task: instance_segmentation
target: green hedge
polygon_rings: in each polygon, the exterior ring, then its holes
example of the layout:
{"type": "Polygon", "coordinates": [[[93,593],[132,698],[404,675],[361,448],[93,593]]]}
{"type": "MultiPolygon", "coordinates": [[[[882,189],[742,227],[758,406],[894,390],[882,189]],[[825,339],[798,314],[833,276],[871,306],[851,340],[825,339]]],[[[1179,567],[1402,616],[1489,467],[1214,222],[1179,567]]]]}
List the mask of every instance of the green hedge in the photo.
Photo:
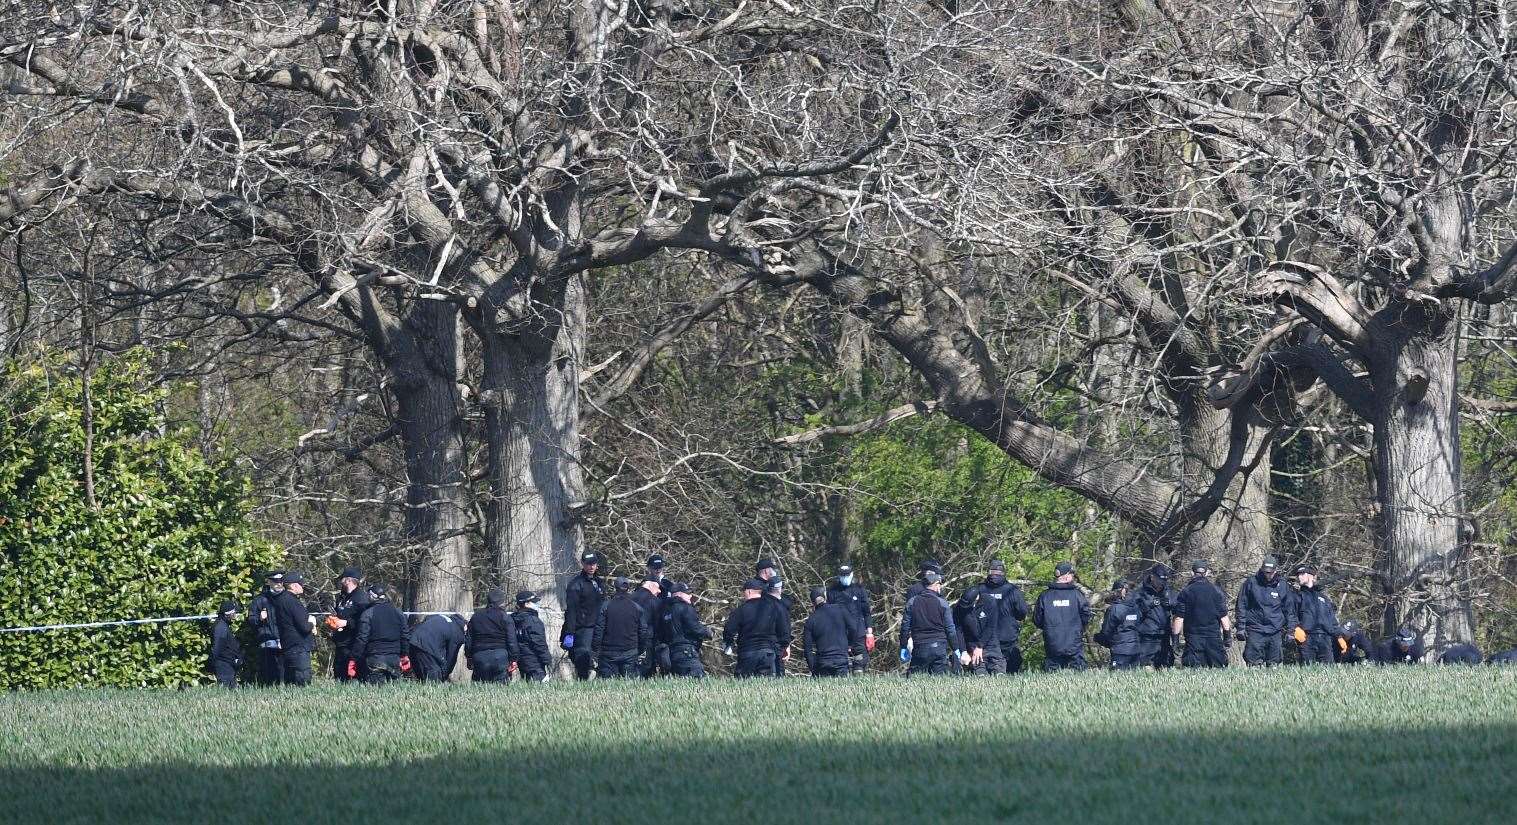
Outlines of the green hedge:
{"type": "MultiPolygon", "coordinates": [[[[161,411],[162,391],[146,389],[143,357],[131,354],[99,366],[91,382],[95,430],[93,460],[97,510],[88,506],[84,495],[82,397],[78,373],[41,366],[5,366],[0,377],[0,627],[212,613],[222,598],[235,597],[246,606],[255,571],[273,564],[281,556],[277,548],[256,538],[247,522],[249,483],[224,464],[213,463],[167,428],[161,411]]],[[[86,686],[181,686],[208,681],[204,669],[209,642],[209,622],[199,621],[111,628],[0,634],[0,686],[9,689],[86,686]]]]}

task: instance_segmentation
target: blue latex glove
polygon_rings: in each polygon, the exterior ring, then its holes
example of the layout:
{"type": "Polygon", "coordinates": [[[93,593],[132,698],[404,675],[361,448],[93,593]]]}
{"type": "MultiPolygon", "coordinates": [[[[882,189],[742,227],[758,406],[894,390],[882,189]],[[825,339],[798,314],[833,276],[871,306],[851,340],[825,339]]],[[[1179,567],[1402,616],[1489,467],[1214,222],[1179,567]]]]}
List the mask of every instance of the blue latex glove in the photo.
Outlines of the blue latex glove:
{"type": "Polygon", "coordinates": [[[906,663],[910,661],[910,653],[908,649],[904,647],[900,649],[900,658],[901,662],[906,663]]]}
{"type": "Polygon", "coordinates": [[[561,648],[566,651],[570,650],[573,647],[575,638],[573,634],[565,634],[561,641],[561,648]]]}

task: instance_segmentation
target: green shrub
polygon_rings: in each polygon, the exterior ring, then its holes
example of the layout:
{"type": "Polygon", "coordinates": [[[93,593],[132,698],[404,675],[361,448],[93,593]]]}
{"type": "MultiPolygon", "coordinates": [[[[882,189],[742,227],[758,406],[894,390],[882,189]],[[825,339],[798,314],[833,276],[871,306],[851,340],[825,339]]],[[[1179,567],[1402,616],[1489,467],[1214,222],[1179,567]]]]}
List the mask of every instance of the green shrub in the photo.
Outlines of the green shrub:
{"type": "MultiPolygon", "coordinates": [[[[245,601],[253,586],[254,570],[270,565],[281,555],[275,547],[256,538],[247,522],[249,483],[226,465],[210,461],[167,429],[159,408],[163,391],[146,389],[142,357],[131,354],[98,367],[91,382],[94,424],[93,461],[96,507],[91,509],[84,495],[84,432],[79,374],[10,364],[0,376],[0,627],[10,627],[211,613],[223,597],[245,601]]],[[[12,689],[77,686],[179,686],[205,681],[204,667],[209,638],[207,621],[0,635],[0,687],[12,689]]]]}

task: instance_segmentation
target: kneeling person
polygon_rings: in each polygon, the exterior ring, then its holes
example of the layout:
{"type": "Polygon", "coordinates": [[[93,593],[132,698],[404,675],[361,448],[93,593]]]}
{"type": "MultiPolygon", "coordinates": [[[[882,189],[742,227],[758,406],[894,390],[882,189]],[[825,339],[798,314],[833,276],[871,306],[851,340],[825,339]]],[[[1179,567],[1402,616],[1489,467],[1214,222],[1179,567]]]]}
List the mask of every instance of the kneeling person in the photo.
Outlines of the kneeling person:
{"type": "Polygon", "coordinates": [[[447,682],[457,662],[458,655],[465,641],[465,623],[461,615],[454,613],[427,616],[410,631],[409,654],[415,675],[420,680],[430,682],[447,682]]]}
{"type": "Polygon", "coordinates": [[[391,602],[389,592],[381,585],[376,584],[369,587],[368,594],[371,604],[361,615],[351,651],[353,656],[363,662],[365,670],[364,682],[368,684],[384,684],[402,677],[401,658],[406,654],[409,637],[405,616],[391,602]]]}
{"type": "Polygon", "coordinates": [[[545,635],[545,627],[539,615],[540,599],[533,591],[521,591],[516,596],[517,610],[509,615],[516,630],[519,652],[519,675],[529,682],[547,682],[552,661],[545,635]]]}

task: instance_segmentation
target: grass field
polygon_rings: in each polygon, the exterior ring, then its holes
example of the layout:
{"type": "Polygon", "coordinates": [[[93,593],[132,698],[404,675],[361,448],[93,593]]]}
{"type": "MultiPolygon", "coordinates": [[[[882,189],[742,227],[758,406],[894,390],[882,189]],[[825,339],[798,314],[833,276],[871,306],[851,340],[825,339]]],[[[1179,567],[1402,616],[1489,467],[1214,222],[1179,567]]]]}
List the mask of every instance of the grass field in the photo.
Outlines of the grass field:
{"type": "Polygon", "coordinates": [[[0,696],[0,820],[22,822],[458,822],[537,821],[790,822],[897,821],[1227,823],[1406,822],[1513,823],[1517,813],[1517,668],[1425,668],[1030,675],[996,680],[870,678],[839,681],[605,683],[385,689],[326,687],[301,691],[59,692],[0,696]]]}

